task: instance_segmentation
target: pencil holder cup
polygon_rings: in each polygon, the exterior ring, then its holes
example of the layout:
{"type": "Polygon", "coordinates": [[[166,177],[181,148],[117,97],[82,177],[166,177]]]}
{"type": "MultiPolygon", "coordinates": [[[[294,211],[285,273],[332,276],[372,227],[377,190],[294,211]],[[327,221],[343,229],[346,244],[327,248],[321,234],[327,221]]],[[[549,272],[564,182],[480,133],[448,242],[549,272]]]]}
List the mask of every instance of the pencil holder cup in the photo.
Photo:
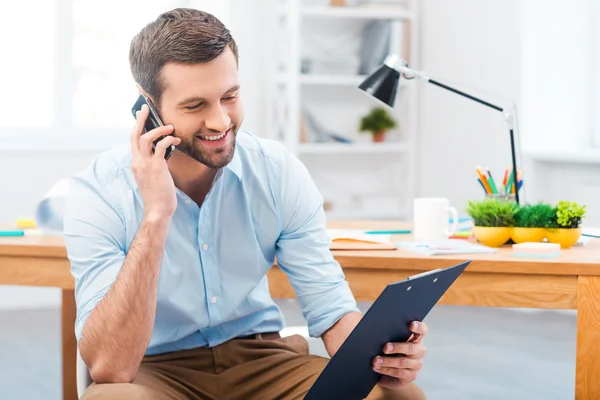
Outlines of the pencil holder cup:
{"type": "Polygon", "coordinates": [[[492,198],[501,200],[512,201],[516,201],[516,195],[514,194],[510,194],[498,193],[496,194],[486,194],[485,197],[488,198],[492,198]]]}

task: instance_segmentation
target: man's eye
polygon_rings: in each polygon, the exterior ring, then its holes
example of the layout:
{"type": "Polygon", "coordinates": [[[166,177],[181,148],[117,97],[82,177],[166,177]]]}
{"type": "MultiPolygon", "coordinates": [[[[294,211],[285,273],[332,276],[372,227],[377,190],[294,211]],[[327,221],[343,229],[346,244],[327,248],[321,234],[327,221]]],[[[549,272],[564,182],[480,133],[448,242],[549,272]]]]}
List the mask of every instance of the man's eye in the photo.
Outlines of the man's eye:
{"type": "Polygon", "coordinates": [[[200,103],[190,106],[185,107],[185,109],[189,110],[193,110],[199,108],[201,105],[201,103],[200,103]]]}
{"type": "Polygon", "coordinates": [[[228,97],[224,97],[223,100],[228,101],[232,101],[236,99],[238,97],[236,96],[230,96],[228,97]]]}

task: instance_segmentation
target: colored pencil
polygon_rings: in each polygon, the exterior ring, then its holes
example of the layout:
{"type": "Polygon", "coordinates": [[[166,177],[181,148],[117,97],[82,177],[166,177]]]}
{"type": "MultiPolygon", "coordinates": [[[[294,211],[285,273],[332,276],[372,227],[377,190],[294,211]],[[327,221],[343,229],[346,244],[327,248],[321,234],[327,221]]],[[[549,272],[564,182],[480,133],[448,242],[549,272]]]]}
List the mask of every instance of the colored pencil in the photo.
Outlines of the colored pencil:
{"type": "Polygon", "coordinates": [[[477,167],[476,170],[477,174],[478,174],[485,189],[487,194],[492,194],[492,191],[489,185],[485,176],[481,171],[479,167],[477,167]]]}
{"type": "Polygon", "coordinates": [[[480,178],[477,179],[477,180],[483,189],[485,193],[486,192],[487,194],[487,191],[480,178]]]}
{"type": "Polygon", "coordinates": [[[508,178],[508,181],[506,185],[506,189],[505,193],[513,193],[513,188],[512,188],[514,177],[514,172],[512,169],[511,172],[508,178]]]}
{"type": "Polygon", "coordinates": [[[489,183],[493,194],[497,194],[498,193],[494,180],[490,171],[489,168],[486,168],[487,173],[490,179],[489,178],[489,183]]]}
{"type": "Polygon", "coordinates": [[[25,232],[24,231],[20,229],[15,229],[17,230],[4,230],[0,231],[0,237],[7,237],[24,236],[25,232]]]}

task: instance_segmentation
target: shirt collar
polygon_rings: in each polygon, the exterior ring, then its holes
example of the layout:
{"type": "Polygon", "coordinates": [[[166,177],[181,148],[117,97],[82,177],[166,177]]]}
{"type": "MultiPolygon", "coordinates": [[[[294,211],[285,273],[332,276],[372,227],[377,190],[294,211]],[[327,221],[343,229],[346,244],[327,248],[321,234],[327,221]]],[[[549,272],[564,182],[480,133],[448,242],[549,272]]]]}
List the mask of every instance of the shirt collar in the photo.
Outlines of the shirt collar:
{"type": "Polygon", "coordinates": [[[227,164],[225,168],[226,168],[232,171],[238,178],[241,182],[242,176],[242,164],[241,159],[239,154],[239,150],[237,145],[236,143],[236,148],[235,148],[233,157],[229,164],[227,164]]]}

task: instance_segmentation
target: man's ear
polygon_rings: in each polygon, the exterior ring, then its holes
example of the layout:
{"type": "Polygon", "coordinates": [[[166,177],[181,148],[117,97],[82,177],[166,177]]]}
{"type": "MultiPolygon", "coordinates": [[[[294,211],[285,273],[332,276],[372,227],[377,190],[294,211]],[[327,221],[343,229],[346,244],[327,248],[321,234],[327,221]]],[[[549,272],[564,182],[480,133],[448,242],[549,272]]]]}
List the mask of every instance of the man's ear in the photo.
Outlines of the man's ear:
{"type": "Polygon", "coordinates": [[[141,94],[147,95],[142,87],[136,82],[135,84],[138,91],[138,95],[143,95],[141,94]]]}
{"type": "Polygon", "coordinates": [[[143,94],[144,95],[152,101],[154,102],[153,98],[136,82],[136,87],[138,91],[138,94],[141,95],[143,94]]]}
{"type": "Polygon", "coordinates": [[[154,99],[136,82],[136,86],[138,91],[138,95],[142,95],[142,94],[148,98],[151,102],[154,107],[156,107],[154,99]]]}

